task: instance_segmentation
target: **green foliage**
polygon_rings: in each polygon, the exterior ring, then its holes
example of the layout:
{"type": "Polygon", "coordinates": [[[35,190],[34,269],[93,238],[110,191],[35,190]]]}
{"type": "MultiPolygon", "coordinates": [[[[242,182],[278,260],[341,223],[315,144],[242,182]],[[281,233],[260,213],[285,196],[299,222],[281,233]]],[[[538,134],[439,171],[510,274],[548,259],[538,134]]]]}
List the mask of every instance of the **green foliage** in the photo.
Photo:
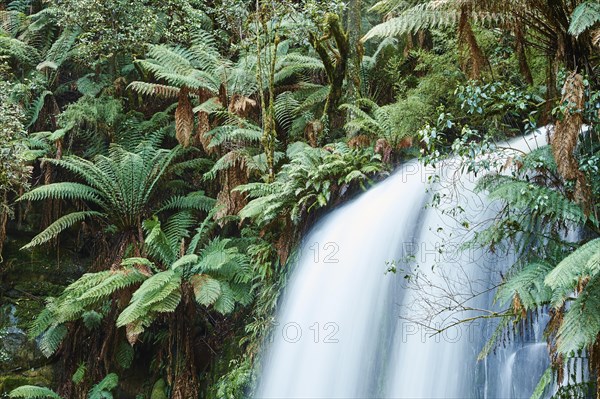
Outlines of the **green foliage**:
{"type": "Polygon", "coordinates": [[[25,385],[17,388],[13,390],[8,394],[10,398],[36,399],[45,399],[49,398],[54,399],[63,399],[60,396],[48,388],[29,385],[25,385]]]}
{"type": "Polygon", "coordinates": [[[297,143],[289,147],[288,154],[291,159],[291,163],[285,164],[273,183],[252,183],[238,187],[237,190],[245,193],[254,198],[239,214],[242,218],[252,218],[260,225],[265,225],[279,218],[288,219],[296,225],[302,220],[302,216],[311,211],[329,205],[341,187],[357,184],[364,188],[366,183],[370,183],[370,177],[384,171],[384,166],[381,162],[379,155],[374,154],[372,149],[350,149],[344,143],[339,143],[326,147],[329,149],[312,148],[302,143],[297,143]]]}
{"type": "MultiPolygon", "coordinates": [[[[583,280],[595,277],[600,270],[600,239],[595,239],[583,245],[560,262],[546,277],[544,283],[553,289],[564,289],[575,290],[575,287],[583,280]]],[[[560,302],[557,306],[563,306],[560,302]]]]}
{"type": "Polygon", "coordinates": [[[530,399],[541,399],[548,385],[550,385],[552,381],[552,369],[550,366],[543,374],[534,391],[531,396],[530,399]]]}
{"type": "Polygon", "coordinates": [[[587,1],[578,5],[573,12],[571,16],[571,20],[569,28],[569,33],[575,36],[577,36],[589,29],[600,21],[600,3],[593,1],[587,1]]]}
{"type": "Polygon", "coordinates": [[[76,320],[84,315],[87,310],[101,309],[100,305],[110,298],[114,293],[132,285],[137,284],[144,280],[144,275],[132,267],[127,267],[120,270],[109,270],[101,272],[84,274],[83,276],[67,287],[59,297],[54,299],[49,299],[46,308],[38,316],[30,328],[29,335],[33,338],[40,336],[40,348],[46,356],[50,356],[57,350],[67,333],[65,323],[76,320]]]}
{"type": "Polygon", "coordinates": [[[31,171],[27,164],[27,152],[26,133],[23,124],[25,117],[22,109],[16,104],[10,100],[10,88],[6,83],[0,82],[0,142],[1,148],[0,152],[2,161],[0,164],[0,191],[4,193],[15,193],[21,188],[27,188],[29,175],[31,171]]]}
{"type": "Polygon", "coordinates": [[[129,152],[119,146],[112,146],[109,151],[109,156],[97,155],[93,162],[76,156],[71,156],[60,159],[49,159],[45,161],[59,166],[77,175],[84,180],[86,184],[70,183],[54,183],[36,188],[23,196],[23,200],[36,200],[49,198],[86,200],[101,208],[104,212],[86,211],[71,213],[60,218],[35,237],[26,247],[39,245],[55,237],[62,231],[89,216],[100,218],[106,218],[123,230],[136,226],[145,214],[147,206],[161,177],[176,154],[176,150],[156,149],[143,142],[137,147],[136,152],[129,152]]]}
{"type": "Polygon", "coordinates": [[[366,99],[359,99],[356,104],[344,104],[340,108],[345,109],[351,112],[353,116],[345,125],[346,130],[360,134],[366,134],[370,136],[374,139],[383,138],[390,144],[392,148],[397,148],[401,140],[407,137],[411,137],[416,136],[418,129],[414,128],[428,119],[430,112],[428,105],[413,97],[410,98],[395,104],[380,107],[373,101],[366,99]]]}
{"type": "Polygon", "coordinates": [[[504,305],[512,301],[517,295],[521,306],[527,311],[532,311],[541,305],[550,303],[552,296],[552,289],[544,284],[544,279],[553,268],[551,264],[540,261],[539,262],[527,264],[513,274],[507,277],[506,281],[498,290],[496,294],[496,301],[504,305]]]}
{"type": "Polygon", "coordinates": [[[88,394],[88,399],[112,399],[113,397],[111,391],[117,387],[119,378],[115,373],[110,373],[93,387],[88,394]]]}

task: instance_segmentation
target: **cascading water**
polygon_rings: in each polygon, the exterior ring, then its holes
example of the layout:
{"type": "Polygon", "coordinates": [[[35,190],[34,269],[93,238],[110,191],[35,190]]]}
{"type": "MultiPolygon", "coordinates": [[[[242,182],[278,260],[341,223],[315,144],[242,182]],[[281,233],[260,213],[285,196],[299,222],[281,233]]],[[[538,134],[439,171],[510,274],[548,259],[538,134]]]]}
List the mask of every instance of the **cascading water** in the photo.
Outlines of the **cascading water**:
{"type": "MultiPolygon", "coordinates": [[[[471,324],[451,325],[456,319],[470,317],[479,309],[491,309],[492,286],[500,279],[499,273],[514,261],[510,256],[460,250],[460,244],[471,238],[474,231],[483,227],[496,210],[472,192],[476,178],[469,174],[460,175],[458,168],[450,162],[437,170],[444,173],[438,183],[428,184],[435,171],[414,161],[404,164],[395,174],[356,199],[325,217],[304,240],[298,262],[292,273],[277,316],[272,342],[267,345],[262,361],[263,367],[255,398],[357,398],[376,397],[399,398],[512,398],[529,397],[547,365],[547,355],[542,344],[535,342],[515,342],[499,351],[498,355],[477,363],[477,355],[489,337],[490,326],[479,320],[471,324]],[[435,336],[418,322],[428,315],[428,325],[448,327],[435,336]],[[460,314],[432,313],[433,309],[447,306],[461,310],[460,314]],[[524,366],[528,369],[526,378],[518,377],[514,372],[524,366]],[[426,206],[433,200],[440,204],[435,207],[426,206]],[[420,289],[406,289],[407,284],[420,289]]],[[[525,152],[545,143],[545,131],[510,142],[510,147],[525,152]]]]}

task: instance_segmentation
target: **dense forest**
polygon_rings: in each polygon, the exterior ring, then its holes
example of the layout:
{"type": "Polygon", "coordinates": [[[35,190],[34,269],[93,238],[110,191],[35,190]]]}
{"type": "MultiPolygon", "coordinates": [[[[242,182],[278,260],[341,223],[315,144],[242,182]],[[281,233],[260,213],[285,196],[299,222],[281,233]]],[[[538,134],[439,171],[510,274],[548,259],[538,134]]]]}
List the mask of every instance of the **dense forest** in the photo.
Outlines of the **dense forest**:
{"type": "Polygon", "coordinates": [[[405,161],[415,158],[434,166],[451,155],[461,158],[464,170],[477,173],[499,167],[477,157],[507,140],[549,125],[549,144],[513,160],[513,174],[489,173],[477,182],[478,191],[502,204],[496,219],[469,244],[492,251],[511,250],[519,255],[510,270],[503,272],[495,296],[501,310],[480,316],[498,319],[497,329],[479,356],[484,359],[544,309],[551,317],[544,333],[551,365],[533,395],[539,398],[547,385],[564,381],[574,358],[586,357],[586,379],[559,387],[556,397],[600,397],[600,229],[598,210],[600,190],[600,3],[594,0],[380,0],[254,0],[3,0],[0,4],[0,398],[239,398],[251,396],[260,369],[261,349],[273,326],[276,306],[302,238],[321,216],[382,180],[405,161]]]}

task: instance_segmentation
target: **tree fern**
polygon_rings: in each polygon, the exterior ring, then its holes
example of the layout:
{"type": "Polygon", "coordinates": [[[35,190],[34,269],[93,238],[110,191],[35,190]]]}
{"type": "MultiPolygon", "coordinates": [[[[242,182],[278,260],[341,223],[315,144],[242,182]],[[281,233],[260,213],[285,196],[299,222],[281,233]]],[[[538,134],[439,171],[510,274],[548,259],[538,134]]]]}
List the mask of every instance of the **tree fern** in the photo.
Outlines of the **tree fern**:
{"type": "Polygon", "coordinates": [[[45,161],[69,170],[84,179],[85,184],[75,183],[55,183],[38,188],[23,196],[23,200],[36,200],[49,198],[68,199],[83,199],[97,204],[104,212],[87,211],[68,214],[58,219],[23,248],[39,245],[57,236],[60,232],[87,217],[108,218],[122,229],[126,229],[135,226],[143,215],[158,182],[176,154],[176,150],[155,149],[143,142],[134,152],[129,152],[118,146],[111,146],[109,156],[99,155],[92,162],[76,156],[69,156],[62,159],[49,159],[45,161]]]}

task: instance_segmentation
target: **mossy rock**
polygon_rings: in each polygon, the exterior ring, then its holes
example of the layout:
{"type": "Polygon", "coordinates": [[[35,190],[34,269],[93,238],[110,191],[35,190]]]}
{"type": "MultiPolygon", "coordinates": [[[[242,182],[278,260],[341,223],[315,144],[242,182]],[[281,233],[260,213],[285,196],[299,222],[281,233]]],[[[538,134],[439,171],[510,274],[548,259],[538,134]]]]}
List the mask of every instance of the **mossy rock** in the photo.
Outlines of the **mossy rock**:
{"type": "Polygon", "coordinates": [[[17,374],[0,375],[0,398],[4,398],[12,390],[20,386],[27,385],[50,386],[52,378],[52,369],[49,365],[41,368],[17,374]]]}

